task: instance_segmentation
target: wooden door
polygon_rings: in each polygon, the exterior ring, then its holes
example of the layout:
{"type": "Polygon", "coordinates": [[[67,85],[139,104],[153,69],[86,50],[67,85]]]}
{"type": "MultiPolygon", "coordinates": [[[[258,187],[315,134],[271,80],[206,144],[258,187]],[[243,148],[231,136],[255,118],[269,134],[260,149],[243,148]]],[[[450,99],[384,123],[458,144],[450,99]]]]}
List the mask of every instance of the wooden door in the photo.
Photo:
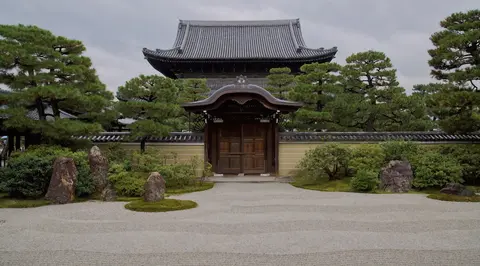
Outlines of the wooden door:
{"type": "Polygon", "coordinates": [[[224,124],[218,128],[218,162],[216,172],[224,174],[237,174],[241,173],[250,174],[260,174],[265,173],[266,162],[265,164],[266,156],[265,150],[267,128],[265,124],[224,124]]]}
{"type": "Polygon", "coordinates": [[[265,124],[244,124],[242,127],[243,134],[242,138],[243,154],[243,172],[246,174],[258,174],[265,173],[265,162],[266,158],[265,153],[266,129],[265,124]]]}
{"type": "Polygon", "coordinates": [[[241,149],[241,124],[225,124],[218,128],[218,161],[217,168],[216,172],[224,174],[236,174],[241,173],[242,169],[241,164],[242,147],[241,149]]]}

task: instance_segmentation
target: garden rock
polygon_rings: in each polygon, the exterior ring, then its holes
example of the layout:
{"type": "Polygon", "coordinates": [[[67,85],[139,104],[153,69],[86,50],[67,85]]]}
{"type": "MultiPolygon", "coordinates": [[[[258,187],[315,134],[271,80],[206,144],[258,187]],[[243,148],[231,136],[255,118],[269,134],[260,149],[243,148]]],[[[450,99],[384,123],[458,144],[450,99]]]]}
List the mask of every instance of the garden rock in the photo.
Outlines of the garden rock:
{"type": "Polygon", "coordinates": [[[98,146],[93,146],[90,150],[88,156],[89,163],[94,185],[95,186],[95,190],[94,194],[100,195],[104,190],[107,187],[108,181],[107,177],[109,168],[108,163],[108,159],[103,155],[102,155],[101,151],[98,146]]]}
{"type": "Polygon", "coordinates": [[[462,196],[474,196],[475,194],[474,192],[466,188],[464,185],[456,183],[450,183],[440,190],[441,193],[453,195],[462,196]]]}
{"type": "Polygon", "coordinates": [[[53,167],[53,171],[48,190],[44,198],[55,204],[63,204],[73,202],[75,198],[75,193],[77,177],[78,173],[73,159],[71,158],[60,157],[55,160],[53,167]]]}
{"type": "Polygon", "coordinates": [[[157,172],[152,172],[148,178],[144,186],[144,201],[147,202],[153,202],[158,201],[164,199],[165,189],[165,181],[163,177],[157,172]]]}
{"type": "Polygon", "coordinates": [[[389,192],[402,193],[408,192],[412,186],[413,176],[413,172],[410,163],[406,161],[393,160],[389,162],[387,166],[381,169],[380,178],[380,189],[382,189],[389,192]]]}
{"type": "Polygon", "coordinates": [[[101,199],[104,201],[116,201],[117,197],[116,192],[113,186],[109,181],[107,185],[104,189],[101,194],[101,199]]]}

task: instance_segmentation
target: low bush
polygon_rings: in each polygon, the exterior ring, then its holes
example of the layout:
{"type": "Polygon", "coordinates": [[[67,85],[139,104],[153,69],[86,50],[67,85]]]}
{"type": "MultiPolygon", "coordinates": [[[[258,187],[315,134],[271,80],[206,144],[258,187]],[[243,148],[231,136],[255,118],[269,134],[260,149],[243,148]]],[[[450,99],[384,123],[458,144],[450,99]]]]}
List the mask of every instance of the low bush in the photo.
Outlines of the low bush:
{"type": "Polygon", "coordinates": [[[148,177],[149,173],[134,172],[126,171],[123,164],[112,164],[110,167],[108,179],[111,181],[116,191],[119,196],[130,197],[139,197],[143,195],[144,189],[144,185],[148,177]]]}
{"type": "Polygon", "coordinates": [[[361,169],[356,172],[355,176],[351,179],[350,185],[352,190],[358,192],[371,192],[375,191],[379,184],[378,171],[374,171],[365,169],[361,169]]]}
{"type": "Polygon", "coordinates": [[[93,180],[90,174],[90,169],[88,163],[87,153],[83,151],[72,152],[71,150],[57,146],[38,146],[36,147],[30,147],[27,151],[23,152],[14,153],[8,162],[8,165],[0,170],[0,186],[1,190],[8,193],[11,197],[28,198],[39,198],[44,196],[48,189],[53,169],[53,164],[56,158],[61,157],[68,157],[74,159],[78,173],[77,177],[76,196],[85,196],[91,194],[94,188],[93,180]]]}
{"type": "Polygon", "coordinates": [[[462,183],[462,166],[453,156],[440,153],[432,150],[424,153],[420,156],[415,157],[412,161],[414,172],[413,186],[418,189],[431,188],[440,188],[449,183],[462,183]]]}
{"type": "Polygon", "coordinates": [[[407,141],[387,141],[380,144],[380,145],[385,155],[385,162],[388,162],[392,160],[404,160],[409,161],[413,159],[418,153],[419,147],[417,144],[407,141]]]}
{"type": "Polygon", "coordinates": [[[350,156],[350,149],[336,144],[328,144],[323,146],[318,146],[307,151],[305,155],[300,162],[298,167],[301,173],[303,178],[314,180],[320,180],[326,176],[330,180],[335,180],[340,179],[345,176],[345,174],[350,156]]]}
{"type": "Polygon", "coordinates": [[[379,171],[384,164],[385,160],[385,154],[383,149],[378,145],[363,145],[356,147],[352,150],[351,159],[349,163],[349,166],[356,170],[366,170],[379,171]]]}
{"type": "Polygon", "coordinates": [[[125,205],[125,208],[133,211],[144,212],[160,212],[175,211],[194,208],[198,206],[196,202],[189,200],[165,199],[155,202],[144,202],[143,200],[139,200],[133,201],[125,205]]]}
{"type": "Polygon", "coordinates": [[[466,185],[480,185],[480,164],[477,162],[480,162],[480,145],[470,145],[466,144],[462,145],[443,145],[439,147],[439,152],[443,154],[453,156],[461,164],[462,168],[462,178],[466,185]]]}

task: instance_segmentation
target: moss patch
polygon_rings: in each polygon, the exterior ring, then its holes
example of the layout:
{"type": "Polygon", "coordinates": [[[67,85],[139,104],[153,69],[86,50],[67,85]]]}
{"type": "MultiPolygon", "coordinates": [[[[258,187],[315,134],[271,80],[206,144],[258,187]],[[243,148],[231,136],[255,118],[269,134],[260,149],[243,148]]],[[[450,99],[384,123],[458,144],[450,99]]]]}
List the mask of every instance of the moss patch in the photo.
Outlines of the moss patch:
{"type": "Polygon", "coordinates": [[[141,200],[141,197],[117,197],[116,201],[125,202],[129,202],[139,200],[141,200]]]}
{"type": "Polygon", "coordinates": [[[334,192],[352,192],[350,186],[350,182],[351,178],[346,178],[340,180],[328,181],[322,182],[318,184],[303,184],[295,182],[289,183],[292,185],[298,188],[321,191],[334,192]]]}
{"type": "Polygon", "coordinates": [[[453,195],[440,193],[436,193],[438,194],[431,194],[427,196],[428,198],[438,200],[444,201],[463,202],[480,202],[480,197],[479,195],[475,195],[470,197],[453,195]]]}
{"type": "Polygon", "coordinates": [[[196,202],[189,200],[165,199],[157,202],[144,202],[143,200],[139,200],[133,201],[125,205],[125,208],[133,211],[144,212],[164,212],[181,210],[194,208],[198,206],[196,202]]]}
{"type": "Polygon", "coordinates": [[[51,204],[49,203],[51,202],[43,199],[14,199],[2,197],[1,199],[0,197],[0,208],[30,208],[43,206],[51,204]]]}
{"type": "Polygon", "coordinates": [[[210,189],[214,187],[214,183],[208,182],[202,182],[204,183],[199,183],[195,185],[187,186],[183,188],[173,189],[175,188],[167,188],[166,193],[166,194],[173,195],[183,194],[188,193],[202,191],[210,189]]]}

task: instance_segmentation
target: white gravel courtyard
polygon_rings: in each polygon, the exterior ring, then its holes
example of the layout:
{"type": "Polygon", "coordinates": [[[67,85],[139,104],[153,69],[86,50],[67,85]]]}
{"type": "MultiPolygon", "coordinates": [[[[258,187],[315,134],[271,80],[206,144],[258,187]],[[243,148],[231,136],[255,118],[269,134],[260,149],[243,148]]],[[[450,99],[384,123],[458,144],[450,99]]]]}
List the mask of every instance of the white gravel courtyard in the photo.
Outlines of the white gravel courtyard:
{"type": "Polygon", "coordinates": [[[428,199],[425,195],[415,194],[388,195],[382,194],[333,193],[303,190],[284,183],[218,183],[213,189],[174,197],[198,201],[199,207],[194,209],[164,213],[140,213],[124,209],[125,202],[90,202],[25,209],[0,209],[0,265],[216,265],[417,265],[480,265],[480,203],[464,203],[444,202],[428,199]]]}

